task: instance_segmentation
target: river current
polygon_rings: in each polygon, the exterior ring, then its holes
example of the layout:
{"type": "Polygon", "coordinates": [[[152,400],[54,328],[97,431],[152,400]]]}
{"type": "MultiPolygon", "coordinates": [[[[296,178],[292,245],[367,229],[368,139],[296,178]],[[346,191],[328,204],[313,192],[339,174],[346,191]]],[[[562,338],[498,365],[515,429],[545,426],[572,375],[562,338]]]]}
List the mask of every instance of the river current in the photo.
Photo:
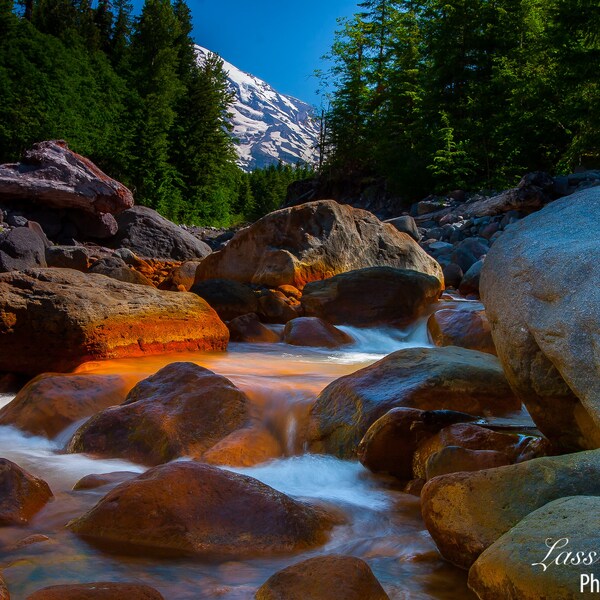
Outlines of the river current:
{"type": "MultiPolygon", "coordinates": [[[[335,527],[327,545],[293,556],[222,562],[210,562],[194,559],[171,560],[112,556],[99,551],[65,530],[64,524],[88,510],[107,492],[106,488],[73,492],[72,487],[83,475],[125,470],[143,472],[146,468],[123,460],[97,459],[62,452],[76,425],[53,440],[29,436],[11,427],[0,427],[0,454],[47,481],[56,497],[25,527],[0,528],[0,567],[14,599],[20,600],[36,590],[49,585],[95,581],[124,581],[145,583],[159,590],[167,600],[184,600],[218,598],[226,600],[251,599],[257,588],[273,573],[304,558],[333,553],[354,555],[367,561],[391,599],[420,599],[461,600],[473,598],[466,586],[466,573],[443,561],[422,522],[418,498],[402,492],[397,482],[370,474],[360,463],[307,453],[297,432],[313,400],[330,381],[370,364],[401,347],[429,346],[425,321],[406,331],[341,327],[356,340],[354,344],[335,351],[296,347],[283,344],[231,344],[227,353],[193,353],[88,363],[79,368],[79,373],[118,374],[127,378],[131,386],[173,361],[192,361],[225,376],[247,393],[271,431],[277,434],[286,455],[255,467],[230,469],[249,475],[293,497],[335,507],[346,515],[346,524],[335,527]],[[24,545],[20,541],[32,535],[46,536],[50,539],[24,545]]],[[[12,400],[12,396],[0,396],[1,406],[12,400]]]]}

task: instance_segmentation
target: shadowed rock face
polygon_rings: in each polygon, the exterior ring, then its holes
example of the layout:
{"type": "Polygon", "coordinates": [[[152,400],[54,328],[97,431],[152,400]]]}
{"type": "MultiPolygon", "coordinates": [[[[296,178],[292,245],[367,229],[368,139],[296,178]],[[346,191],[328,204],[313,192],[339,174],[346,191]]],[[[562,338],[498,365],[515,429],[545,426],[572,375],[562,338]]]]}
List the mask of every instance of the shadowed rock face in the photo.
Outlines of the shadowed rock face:
{"type": "Polygon", "coordinates": [[[163,353],[173,351],[226,350],[229,336],[227,328],[208,304],[194,294],[165,292],[146,286],[124,283],[98,274],[87,274],[67,269],[34,269],[26,271],[0,274],[0,371],[22,373],[34,375],[44,372],[63,372],[72,370],[84,362],[100,359],[163,353]]]}
{"type": "Polygon", "coordinates": [[[336,380],[324,389],[318,397],[311,411],[307,435],[311,451],[329,453],[343,457],[354,456],[360,441],[370,426],[392,408],[401,407],[429,410],[447,409],[481,416],[506,414],[520,409],[521,404],[511,391],[496,358],[491,355],[455,347],[441,348],[414,348],[397,351],[370,366],[336,380]]]}
{"type": "Polygon", "coordinates": [[[388,267],[371,267],[340,274],[328,279],[307,284],[302,297],[302,305],[307,316],[315,316],[335,324],[352,324],[361,326],[372,326],[384,323],[389,324],[403,324],[414,320],[422,314],[428,306],[438,299],[441,289],[440,281],[436,277],[415,271],[388,267]]]}
{"type": "Polygon", "coordinates": [[[133,197],[131,192],[123,185],[108,176],[89,160],[71,151],[65,141],[45,141],[34,145],[31,150],[26,152],[21,163],[0,165],[0,200],[13,202],[19,200],[34,201],[58,209],[75,209],[94,214],[110,213],[117,214],[133,206],[133,197]]]}
{"type": "Polygon", "coordinates": [[[573,450],[600,447],[600,286],[600,248],[595,231],[581,223],[600,224],[600,188],[583,191],[552,203],[539,212],[526,218],[503,234],[493,246],[485,261],[481,277],[481,290],[498,355],[511,385],[526,406],[540,430],[561,450],[573,450]]]}
{"type": "Polygon", "coordinates": [[[307,282],[325,279],[347,271],[374,266],[390,266],[403,269],[410,269],[432,275],[443,281],[442,269],[437,262],[426,254],[410,236],[397,230],[393,225],[381,222],[369,212],[338,204],[332,200],[322,200],[276,211],[264,217],[249,227],[238,232],[224,249],[207,257],[198,268],[196,280],[220,278],[275,287],[286,284],[302,289],[307,282]]]}
{"type": "Polygon", "coordinates": [[[74,532],[109,551],[120,553],[130,551],[144,555],[196,555],[213,557],[248,557],[292,552],[322,544],[335,520],[322,511],[295,500],[252,478],[197,462],[174,462],[151,469],[142,475],[120,485],[105,496],[93,509],[67,526],[74,532]]]}
{"type": "Polygon", "coordinates": [[[92,583],[50,586],[37,591],[28,597],[28,600],[116,600],[117,598],[131,600],[164,600],[162,595],[154,589],[148,586],[140,584],[128,583],[96,582],[92,583]]]}

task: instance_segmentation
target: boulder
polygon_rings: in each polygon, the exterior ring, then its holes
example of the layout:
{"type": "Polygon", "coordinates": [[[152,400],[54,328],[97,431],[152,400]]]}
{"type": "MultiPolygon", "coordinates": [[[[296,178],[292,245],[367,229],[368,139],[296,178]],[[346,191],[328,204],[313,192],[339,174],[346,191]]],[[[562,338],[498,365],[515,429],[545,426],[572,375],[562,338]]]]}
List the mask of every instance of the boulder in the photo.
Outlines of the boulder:
{"type": "Polygon", "coordinates": [[[518,600],[572,600],[597,597],[598,584],[592,587],[592,576],[597,582],[600,578],[600,566],[597,559],[600,539],[597,523],[597,517],[600,510],[600,496],[573,496],[559,499],[549,503],[527,515],[486,550],[473,565],[469,573],[469,586],[481,600],[518,600]]]}
{"type": "Polygon", "coordinates": [[[539,429],[562,451],[600,447],[600,379],[597,374],[600,321],[600,290],[596,284],[600,274],[600,249],[592,232],[581,228],[581,223],[594,223],[600,221],[600,187],[580,192],[554,202],[510,228],[496,241],[486,259],[481,278],[482,295],[498,354],[511,385],[526,406],[539,429]]]}
{"type": "Polygon", "coordinates": [[[174,268],[158,287],[161,289],[172,291],[189,291],[194,284],[196,271],[200,261],[196,260],[184,261],[180,266],[174,268]]]}
{"type": "Polygon", "coordinates": [[[414,320],[424,312],[429,305],[437,300],[441,291],[440,281],[435,277],[411,270],[396,269],[389,267],[372,267],[344,273],[322,281],[316,281],[306,285],[302,298],[302,305],[307,316],[315,316],[335,324],[374,325],[385,323],[401,323],[414,320]]]}
{"type": "Polygon", "coordinates": [[[0,526],[24,525],[39,511],[43,508],[53,495],[47,483],[41,479],[32,475],[14,463],[4,458],[0,458],[0,526]]]}
{"type": "Polygon", "coordinates": [[[106,258],[102,258],[94,262],[89,268],[89,272],[104,275],[113,279],[127,283],[142,285],[152,286],[152,282],[142,274],[130,267],[118,256],[114,256],[106,258]]]}
{"type": "MultiPolygon", "coordinates": [[[[463,568],[469,568],[481,553],[528,514],[554,500],[568,495],[600,495],[600,451],[589,451],[560,456],[539,458],[513,465],[470,473],[461,472],[436,477],[427,482],[421,496],[423,520],[444,558],[463,568]]],[[[545,530],[539,534],[546,537],[545,530]]]]}
{"type": "Polygon", "coordinates": [[[104,242],[110,248],[128,248],[141,257],[182,261],[204,258],[211,253],[210,247],[180,227],[166,219],[150,208],[142,206],[136,206],[123,212],[117,217],[118,231],[116,235],[104,242]]]}
{"type": "Polygon", "coordinates": [[[77,246],[51,246],[45,249],[45,254],[46,262],[48,267],[75,269],[84,273],[88,270],[90,259],[89,254],[85,247],[77,246]]]}
{"type": "Polygon", "coordinates": [[[280,335],[262,323],[255,313],[249,313],[231,320],[228,324],[231,341],[253,343],[276,343],[281,341],[280,335]]]}
{"type": "Polygon", "coordinates": [[[480,278],[484,262],[484,260],[479,260],[472,265],[464,275],[459,287],[460,293],[465,296],[474,295],[479,295],[480,293],[479,286],[480,288],[480,278]]]}
{"type": "Polygon", "coordinates": [[[106,495],[88,512],[67,525],[70,530],[87,540],[109,551],[121,554],[131,552],[137,555],[196,555],[212,559],[223,558],[239,559],[248,557],[297,552],[324,543],[335,520],[323,511],[295,500],[252,478],[200,463],[183,461],[158,466],[135,478],[120,485],[106,495]]]}
{"type": "Polygon", "coordinates": [[[284,328],[283,337],[284,342],[291,345],[318,347],[335,348],[354,342],[353,338],[344,332],[327,322],[315,317],[301,317],[289,321],[284,328]]]}
{"type": "Polygon", "coordinates": [[[442,279],[441,269],[437,262],[430,258],[409,235],[400,232],[391,224],[382,223],[371,213],[329,200],[321,200],[279,210],[267,215],[250,226],[237,232],[225,248],[206,258],[198,269],[197,280],[220,278],[275,287],[286,284],[302,289],[306,283],[327,278],[346,271],[373,266],[390,266],[402,269],[413,269],[442,279]]]}
{"type": "Polygon", "coordinates": [[[421,238],[419,231],[414,218],[408,215],[392,218],[384,222],[389,223],[395,227],[399,231],[407,234],[411,236],[415,241],[419,242],[421,238]]]}
{"type": "Polygon", "coordinates": [[[372,424],[392,408],[403,407],[425,410],[447,409],[481,416],[504,415],[519,410],[521,405],[510,389],[497,359],[491,355],[454,347],[441,348],[411,348],[397,351],[368,367],[334,381],[321,392],[311,410],[307,435],[312,451],[329,453],[343,457],[353,456],[361,439],[372,424]]]}
{"type": "Polygon", "coordinates": [[[413,478],[413,459],[415,452],[421,443],[433,436],[438,431],[454,422],[470,421],[477,417],[455,411],[424,411],[416,409],[400,407],[392,409],[372,424],[358,446],[357,453],[360,462],[371,471],[385,473],[396,477],[402,480],[409,480],[413,478]]]}
{"type": "Polygon", "coordinates": [[[208,304],[193,294],[164,292],[145,286],[123,283],[102,275],[82,273],[66,269],[37,269],[28,271],[0,274],[0,371],[22,373],[33,375],[45,372],[69,372],[86,361],[178,351],[211,350],[225,350],[228,342],[228,330],[208,304]]]}
{"type": "Polygon", "coordinates": [[[495,451],[505,455],[509,464],[544,456],[548,453],[549,448],[545,439],[529,435],[524,435],[520,432],[514,433],[504,433],[491,430],[476,423],[456,423],[442,429],[436,434],[420,443],[414,453],[413,460],[413,472],[415,477],[429,479],[426,474],[430,459],[437,453],[448,447],[458,447],[475,451],[495,451]]]}
{"type": "Polygon", "coordinates": [[[436,346],[457,346],[496,355],[495,348],[491,332],[491,327],[487,318],[483,305],[477,302],[456,303],[453,308],[443,308],[434,312],[428,320],[428,329],[430,337],[436,346]]]}
{"type": "Polygon", "coordinates": [[[254,290],[249,286],[232,280],[212,279],[195,283],[191,288],[191,292],[196,294],[205,300],[219,315],[224,320],[228,321],[240,316],[250,313],[256,313],[258,309],[258,300],[254,290]]]}
{"type": "Polygon", "coordinates": [[[313,558],[292,565],[274,574],[260,587],[255,596],[255,600],[388,600],[388,596],[366,562],[358,558],[340,555],[327,555],[313,558]]]}
{"type": "Polygon", "coordinates": [[[28,596],[27,600],[115,600],[119,599],[136,600],[164,600],[162,595],[155,589],[143,584],[130,583],[94,582],[88,583],[50,586],[37,591],[28,596]]]}
{"type": "Polygon", "coordinates": [[[267,428],[256,423],[252,425],[235,431],[218,442],[203,454],[202,461],[208,464],[236,467],[249,467],[283,456],[283,449],[280,443],[267,428]]]}
{"type": "Polygon", "coordinates": [[[45,256],[46,248],[42,239],[32,230],[26,227],[20,227],[10,231],[6,234],[0,236],[0,272],[6,272],[46,266],[46,260],[45,256]]]}
{"type": "Polygon", "coordinates": [[[104,240],[113,236],[118,232],[118,225],[117,221],[113,215],[109,213],[105,213],[100,215],[93,215],[88,213],[77,211],[70,211],[68,218],[71,223],[76,227],[79,238],[85,240],[104,240]]]}
{"type": "Polygon", "coordinates": [[[55,209],[70,208],[94,214],[110,213],[117,214],[133,206],[133,197],[131,192],[123,185],[109,177],[89,160],[71,151],[65,141],[45,141],[33,145],[31,150],[26,151],[20,163],[0,165],[0,201],[33,201],[55,209]]]}
{"type": "Polygon", "coordinates": [[[84,452],[106,457],[119,457],[149,465],[161,464],[182,456],[197,458],[229,434],[245,425],[249,417],[249,401],[246,395],[227,379],[193,363],[185,362],[175,362],[164,367],[154,375],[138,383],[131,391],[123,404],[109,408],[95,415],[78,429],[67,448],[69,452],[84,452]]]}
{"type": "Polygon", "coordinates": [[[268,323],[284,324],[301,316],[303,312],[302,307],[299,301],[292,297],[287,296],[278,290],[264,289],[259,293],[258,300],[258,313],[263,320],[268,323]]]}
{"type": "Polygon", "coordinates": [[[0,425],[11,425],[34,435],[53,438],[70,425],[86,417],[91,416],[108,407],[121,403],[125,398],[129,387],[122,377],[115,375],[70,375],[42,374],[32,380],[23,387],[14,399],[0,410],[0,425]]]}
{"type": "Polygon", "coordinates": [[[462,280],[464,273],[460,266],[454,263],[449,263],[443,267],[443,274],[445,282],[446,287],[451,288],[458,289],[462,280]]]}

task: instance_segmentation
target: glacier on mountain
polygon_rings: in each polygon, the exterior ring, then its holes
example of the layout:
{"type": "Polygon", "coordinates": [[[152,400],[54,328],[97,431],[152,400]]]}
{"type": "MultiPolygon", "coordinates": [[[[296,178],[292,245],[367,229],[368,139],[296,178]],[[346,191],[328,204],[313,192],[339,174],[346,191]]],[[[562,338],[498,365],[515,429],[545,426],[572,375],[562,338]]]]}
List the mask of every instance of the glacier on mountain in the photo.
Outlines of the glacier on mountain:
{"type": "MultiPolygon", "coordinates": [[[[238,163],[246,171],[267,166],[281,161],[290,164],[303,163],[315,165],[318,159],[319,124],[310,105],[295,98],[278,92],[266,82],[239,69],[223,59],[224,69],[227,73],[231,88],[235,93],[235,100],[230,110],[233,129],[232,134],[238,141],[236,148],[239,158],[238,163]]],[[[204,60],[211,51],[196,45],[198,60],[204,60]]]]}

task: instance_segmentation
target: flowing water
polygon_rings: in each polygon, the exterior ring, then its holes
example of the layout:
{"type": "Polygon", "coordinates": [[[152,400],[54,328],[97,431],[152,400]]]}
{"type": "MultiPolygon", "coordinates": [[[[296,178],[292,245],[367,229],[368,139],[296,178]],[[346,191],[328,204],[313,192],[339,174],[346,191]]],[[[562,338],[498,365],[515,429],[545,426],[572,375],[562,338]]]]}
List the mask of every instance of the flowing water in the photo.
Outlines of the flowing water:
{"type": "MultiPolygon", "coordinates": [[[[167,600],[186,600],[206,598],[251,599],[256,589],[273,573],[304,558],[333,553],[354,555],[367,561],[392,599],[469,599],[465,573],[442,561],[422,522],[418,498],[401,492],[394,482],[371,474],[358,463],[306,453],[298,432],[313,400],[330,381],[359,369],[400,348],[429,345],[424,321],[409,331],[344,328],[357,342],[338,351],[299,348],[281,344],[231,344],[227,353],[194,353],[89,363],[78,369],[83,373],[120,373],[132,385],[173,361],[192,361],[227,377],[247,393],[268,428],[278,436],[286,455],[255,467],[230,469],[251,476],[294,497],[337,507],[346,514],[346,524],[335,527],[327,545],[293,556],[212,563],[194,559],[167,560],[105,555],[70,533],[63,525],[92,507],[106,492],[107,488],[72,492],[73,485],[85,474],[127,470],[141,472],[145,468],[122,460],[95,459],[82,455],[65,454],[61,451],[75,427],[52,440],[28,436],[11,427],[0,427],[0,454],[47,481],[56,496],[25,528],[7,527],[0,529],[0,567],[14,599],[20,600],[43,586],[92,581],[136,581],[156,587],[167,600]],[[37,533],[50,539],[23,545],[22,539],[37,533]]],[[[6,404],[12,397],[4,396],[0,402],[6,404]]]]}

